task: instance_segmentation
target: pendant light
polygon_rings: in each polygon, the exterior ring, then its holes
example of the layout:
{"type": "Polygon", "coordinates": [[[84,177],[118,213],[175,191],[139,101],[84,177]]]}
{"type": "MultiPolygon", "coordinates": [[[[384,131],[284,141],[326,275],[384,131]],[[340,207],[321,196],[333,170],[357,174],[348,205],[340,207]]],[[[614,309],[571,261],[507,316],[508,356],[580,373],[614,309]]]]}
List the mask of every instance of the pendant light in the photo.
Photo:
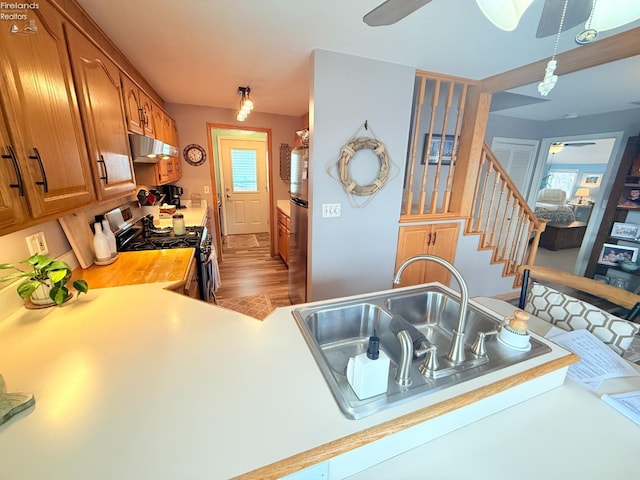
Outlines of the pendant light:
{"type": "Polygon", "coordinates": [[[250,97],[250,86],[242,87],[241,85],[238,89],[238,94],[240,97],[240,104],[238,113],[236,119],[241,122],[245,120],[254,107],[253,103],[250,97]]]}

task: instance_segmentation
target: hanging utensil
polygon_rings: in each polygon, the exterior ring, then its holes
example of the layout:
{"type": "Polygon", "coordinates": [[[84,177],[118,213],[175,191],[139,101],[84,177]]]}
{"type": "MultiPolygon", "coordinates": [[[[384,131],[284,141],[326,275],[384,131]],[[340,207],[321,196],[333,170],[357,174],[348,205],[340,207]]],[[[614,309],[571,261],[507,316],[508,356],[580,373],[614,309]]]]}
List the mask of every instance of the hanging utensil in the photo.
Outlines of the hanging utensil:
{"type": "Polygon", "coordinates": [[[138,191],[137,196],[140,206],[148,206],[147,194],[147,190],[142,189],[138,191]]]}

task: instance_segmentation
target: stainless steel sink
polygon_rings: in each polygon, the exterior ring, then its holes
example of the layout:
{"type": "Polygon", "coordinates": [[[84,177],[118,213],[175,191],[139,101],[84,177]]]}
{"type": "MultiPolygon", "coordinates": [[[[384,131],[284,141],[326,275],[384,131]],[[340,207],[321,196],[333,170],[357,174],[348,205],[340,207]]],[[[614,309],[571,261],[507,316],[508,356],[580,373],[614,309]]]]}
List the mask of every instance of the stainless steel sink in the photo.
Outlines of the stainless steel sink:
{"type": "Polygon", "coordinates": [[[400,343],[389,327],[394,315],[399,315],[409,322],[433,344],[437,345],[441,362],[446,362],[445,355],[458,321],[460,301],[456,295],[437,285],[427,285],[413,289],[383,294],[377,294],[351,301],[334,301],[293,309],[293,315],[338,405],[347,418],[355,419],[364,417],[421,396],[432,393],[543,354],[552,350],[544,344],[531,337],[531,349],[526,352],[510,349],[497,342],[494,338],[486,342],[487,356],[480,358],[471,352],[470,348],[478,332],[486,332],[497,329],[502,322],[502,317],[488,315],[470,302],[467,312],[467,323],[465,331],[465,349],[467,361],[456,367],[455,373],[438,378],[427,378],[417,370],[423,359],[414,359],[410,368],[412,382],[411,386],[401,386],[395,383],[394,376],[400,360],[401,350],[400,343]],[[348,359],[366,351],[369,337],[375,333],[380,339],[380,347],[391,359],[387,393],[361,400],[355,395],[346,378],[346,370],[348,359]]]}

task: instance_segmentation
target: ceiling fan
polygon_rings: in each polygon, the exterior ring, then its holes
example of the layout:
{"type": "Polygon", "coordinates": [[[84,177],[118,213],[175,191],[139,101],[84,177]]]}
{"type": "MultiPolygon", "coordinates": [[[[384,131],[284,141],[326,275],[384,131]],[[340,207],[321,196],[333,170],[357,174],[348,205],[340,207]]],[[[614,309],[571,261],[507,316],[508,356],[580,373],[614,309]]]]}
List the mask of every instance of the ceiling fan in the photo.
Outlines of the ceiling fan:
{"type": "Polygon", "coordinates": [[[569,147],[582,147],[592,145],[596,145],[596,142],[590,142],[586,141],[588,142],[555,142],[550,145],[556,146],[569,147]]]}
{"type": "MultiPolygon", "coordinates": [[[[640,3],[636,0],[613,0],[615,5],[609,2],[599,2],[603,5],[599,9],[597,1],[589,0],[568,0],[562,30],[563,32],[589,20],[590,28],[597,30],[605,30],[618,27],[635,20],[640,17],[640,3]]],[[[476,0],[476,3],[484,15],[497,27],[510,32],[515,29],[525,11],[534,0],[476,0]]],[[[432,1],[430,0],[387,0],[363,16],[363,21],[370,26],[381,26],[394,24],[432,1]]],[[[537,39],[558,33],[565,4],[565,0],[545,0],[543,9],[536,34],[537,39]]]]}

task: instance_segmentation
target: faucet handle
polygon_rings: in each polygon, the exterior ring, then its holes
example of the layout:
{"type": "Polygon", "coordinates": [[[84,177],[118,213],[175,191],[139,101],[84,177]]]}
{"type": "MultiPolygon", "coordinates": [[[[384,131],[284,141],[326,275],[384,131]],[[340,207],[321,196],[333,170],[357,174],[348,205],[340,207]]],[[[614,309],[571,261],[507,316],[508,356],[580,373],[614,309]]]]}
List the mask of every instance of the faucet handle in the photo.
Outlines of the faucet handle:
{"type": "Polygon", "coordinates": [[[426,358],[423,363],[419,366],[419,370],[422,375],[426,377],[432,377],[438,368],[439,364],[437,356],[437,346],[432,343],[427,352],[426,358]]]}

